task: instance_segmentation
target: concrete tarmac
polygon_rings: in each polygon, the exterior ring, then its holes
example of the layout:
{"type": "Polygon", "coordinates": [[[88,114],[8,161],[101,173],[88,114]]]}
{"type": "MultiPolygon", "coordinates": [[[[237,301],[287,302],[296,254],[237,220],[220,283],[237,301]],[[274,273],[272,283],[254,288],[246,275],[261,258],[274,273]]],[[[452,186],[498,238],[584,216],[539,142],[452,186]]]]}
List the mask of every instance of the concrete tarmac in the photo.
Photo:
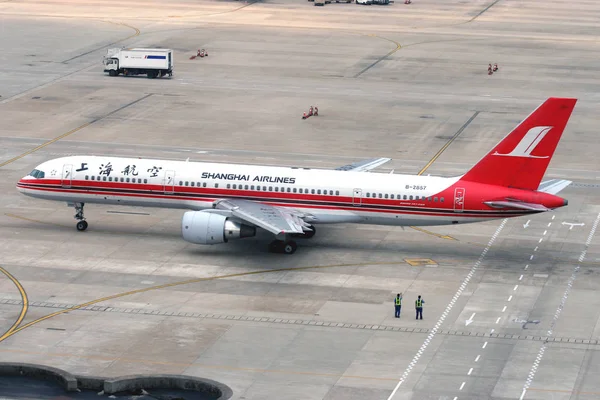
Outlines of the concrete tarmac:
{"type": "Polygon", "coordinates": [[[600,211],[597,111],[600,104],[596,2],[414,0],[412,5],[366,6],[333,3],[321,8],[302,0],[133,2],[47,0],[0,3],[3,50],[0,54],[0,268],[0,360],[50,365],[81,375],[184,374],[217,380],[234,389],[234,399],[354,399],[591,399],[600,396],[598,349],[600,345],[600,247],[596,232],[600,211]],[[267,253],[269,235],[208,247],[189,244],[180,237],[182,211],[90,205],[85,209],[90,228],[84,233],[75,231],[74,210],[63,204],[26,198],[15,191],[16,182],[43,161],[67,155],[84,154],[331,168],[374,156],[394,158],[377,171],[453,175],[464,173],[522,119],[549,96],[575,97],[579,100],[546,175],[576,182],[560,194],[569,199],[569,207],[528,218],[421,230],[357,225],[320,226],[314,239],[301,241],[293,257],[267,253]],[[100,61],[107,47],[166,47],[175,49],[175,73],[172,79],[108,77],[100,61]],[[420,293],[426,301],[423,320],[414,320],[414,301],[420,293]],[[400,291],[405,295],[401,319],[394,318],[393,297],[400,291]],[[319,106],[320,116],[303,121],[300,117],[312,105],[319,106]],[[209,50],[209,58],[189,60],[201,47],[209,50]],[[487,64],[499,63],[500,71],[488,77],[487,64]]]}

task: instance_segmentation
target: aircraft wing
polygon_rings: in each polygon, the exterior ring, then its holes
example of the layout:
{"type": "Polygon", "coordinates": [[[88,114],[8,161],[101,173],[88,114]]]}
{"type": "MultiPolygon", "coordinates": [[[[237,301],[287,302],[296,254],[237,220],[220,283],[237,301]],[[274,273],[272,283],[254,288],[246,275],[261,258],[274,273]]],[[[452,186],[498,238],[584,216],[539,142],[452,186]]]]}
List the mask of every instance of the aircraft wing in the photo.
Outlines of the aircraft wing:
{"type": "Polygon", "coordinates": [[[368,171],[377,167],[391,160],[390,158],[376,158],[378,159],[373,159],[361,161],[335,168],[335,170],[347,171],[362,172],[368,171]]]}
{"type": "Polygon", "coordinates": [[[230,211],[233,216],[248,222],[254,225],[264,229],[276,235],[280,234],[301,233],[311,230],[308,224],[301,218],[308,216],[288,208],[273,206],[257,202],[245,200],[228,199],[226,200],[217,200],[213,206],[217,209],[230,211]]]}
{"type": "Polygon", "coordinates": [[[571,184],[573,182],[568,180],[553,179],[546,181],[542,182],[537,190],[541,192],[552,194],[557,194],[571,184]]]}

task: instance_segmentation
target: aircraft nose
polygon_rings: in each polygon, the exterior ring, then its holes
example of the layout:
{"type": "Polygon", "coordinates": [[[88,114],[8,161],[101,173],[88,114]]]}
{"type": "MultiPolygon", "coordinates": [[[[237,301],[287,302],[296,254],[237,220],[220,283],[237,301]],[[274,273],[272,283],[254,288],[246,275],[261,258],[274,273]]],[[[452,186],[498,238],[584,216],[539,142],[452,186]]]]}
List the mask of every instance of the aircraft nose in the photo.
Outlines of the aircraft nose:
{"type": "Polygon", "coordinates": [[[564,206],[567,206],[568,204],[568,200],[567,199],[563,199],[564,206]]]}

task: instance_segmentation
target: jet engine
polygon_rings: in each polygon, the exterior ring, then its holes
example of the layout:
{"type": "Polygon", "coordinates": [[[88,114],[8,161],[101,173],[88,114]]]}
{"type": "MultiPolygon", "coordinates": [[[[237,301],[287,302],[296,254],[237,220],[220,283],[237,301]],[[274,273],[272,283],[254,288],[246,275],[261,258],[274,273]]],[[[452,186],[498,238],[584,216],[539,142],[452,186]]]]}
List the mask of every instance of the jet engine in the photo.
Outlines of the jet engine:
{"type": "Polygon", "coordinates": [[[212,244],[225,243],[232,239],[237,239],[256,236],[256,227],[247,225],[216,213],[201,211],[187,211],[182,218],[182,237],[188,242],[199,244],[212,244]]]}

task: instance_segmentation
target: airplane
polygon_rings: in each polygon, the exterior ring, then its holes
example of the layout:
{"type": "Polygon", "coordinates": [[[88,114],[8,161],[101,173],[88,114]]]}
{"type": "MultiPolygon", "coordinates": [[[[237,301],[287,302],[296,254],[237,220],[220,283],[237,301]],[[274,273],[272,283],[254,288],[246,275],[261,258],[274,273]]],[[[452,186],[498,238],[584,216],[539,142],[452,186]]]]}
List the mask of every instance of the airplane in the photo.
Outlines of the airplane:
{"type": "Polygon", "coordinates": [[[41,199],[65,202],[76,209],[77,230],[85,231],[89,225],[84,216],[84,203],[185,209],[181,224],[183,240],[197,244],[219,244],[231,240],[255,236],[258,227],[276,236],[269,246],[271,252],[291,254],[298,248],[294,238],[311,238],[316,234],[315,224],[354,223],[399,226],[425,226],[470,223],[536,214],[566,206],[569,201],[555,195],[573,182],[567,180],[555,179],[541,182],[577,100],[569,98],[549,98],[526,118],[465,174],[453,177],[406,175],[368,172],[391,159],[381,158],[353,163],[333,170],[198,162],[100,156],[73,156],[54,159],[42,163],[17,183],[17,189],[25,195],[41,199]]]}

